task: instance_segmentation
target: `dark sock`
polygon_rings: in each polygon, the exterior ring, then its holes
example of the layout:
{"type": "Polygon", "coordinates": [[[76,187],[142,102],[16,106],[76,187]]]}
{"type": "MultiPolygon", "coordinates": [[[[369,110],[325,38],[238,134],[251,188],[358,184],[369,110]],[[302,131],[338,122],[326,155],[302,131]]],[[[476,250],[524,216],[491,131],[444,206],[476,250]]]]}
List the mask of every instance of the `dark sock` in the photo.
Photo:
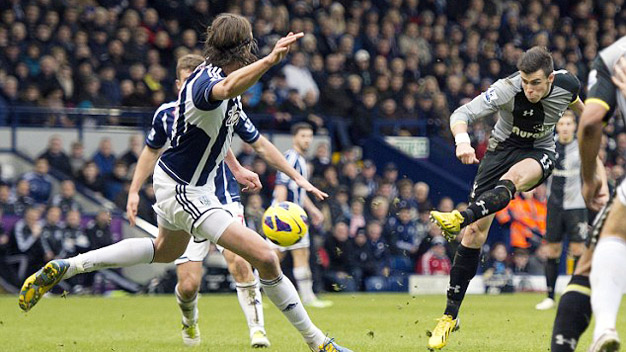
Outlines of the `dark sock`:
{"type": "Polygon", "coordinates": [[[548,297],[554,300],[554,291],[558,275],[559,265],[559,259],[547,258],[545,265],[545,271],[548,297]]]}
{"type": "Polygon", "coordinates": [[[590,285],[588,276],[577,275],[573,275],[563,295],[561,296],[553,328],[551,344],[551,352],[571,352],[575,350],[579,339],[589,325],[592,313],[590,298],[590,285]]]}
{"type": "Polygon", "coordinates": [[[515,193],[516,189],[512,181],[506,180],[500,180],[494,189],[485,192],[469,205],[466,210],[460,212],[464,219],[463,223],[461,225],[462,228],[474,222],[479,219],[495,213],[500,210],[506,207],[515,193]]]}
{"type": "Polygon", "coordinates": [[[457,318],[461,303],[463,299],[470,281],[475,276],[479,261],[480,249],[469,248],[464,246],[461,244],[456,252],[450,274],[450,280],[447,292],[447,306],[443,314],[450,315],[455,319],[457,318]]]}

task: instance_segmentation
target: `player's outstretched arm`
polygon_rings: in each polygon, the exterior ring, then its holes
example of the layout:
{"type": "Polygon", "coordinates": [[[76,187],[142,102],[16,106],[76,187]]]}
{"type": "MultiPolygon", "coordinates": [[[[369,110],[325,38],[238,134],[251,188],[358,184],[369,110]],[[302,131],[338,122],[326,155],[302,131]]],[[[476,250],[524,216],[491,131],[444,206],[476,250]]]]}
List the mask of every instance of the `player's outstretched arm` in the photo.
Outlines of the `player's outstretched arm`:
{"type": "Polygon", "coordinates": [[[323,200],[329,196],[314,186],[292,167],[281,152],[266,138],[261,136],[251,145],[259,155],[273,167],[282,172],[296,182],[298,186],[313,194],[318,200],[323,200]]]}
{"type": "Polygon", "coordinates": [[[243,67],[231,73],[223,80],[216,84],[212,89],[210,95],[211,100],[215,101],[231,99],[240,95],[257,82],[263,74],[273,66],[280,62],[287,54],[291,45],[304,36],[304,32],[295,34],[290,32],[287,36],[279,39],[271,53],[265,57],[249,65],[243,67]]]}
{"type": "Polygon", "coordinates": [[[245,168],[239,163],[231,149],[229,148],[228,152],[224,160],[229,168],[233,174],[238,183],[244,185],[243,191],[256,191],[261,189],[262,185],[259,178],[257,174],[245,168]]]}
{"type": "Polygon", "coordinates": [[[603,125],[603,119],[607,111],[606,107],[601,104],[594,101],[588,102],[580,120],[580,126],[578,132],[579,150],[581,159],[582,189],[583,196],[588,207],[594,210],[599,210],[598,205],[603,202],[604,196],[601,189],[605,189],[606,177],[602,177],[604,170],[602,163],[598,158],[598,155],[602,137],[603,125]]]}
{"type": "Polygon", "coordinates": [[[151,148],[147,146],[145,146],[142,151],[136,165],[129,190],[126,211],[131,226],[134,226],[139,202],[139,192],[146,179],[148,178],[153,171],[160,154],[160,150],[151,148]]]}

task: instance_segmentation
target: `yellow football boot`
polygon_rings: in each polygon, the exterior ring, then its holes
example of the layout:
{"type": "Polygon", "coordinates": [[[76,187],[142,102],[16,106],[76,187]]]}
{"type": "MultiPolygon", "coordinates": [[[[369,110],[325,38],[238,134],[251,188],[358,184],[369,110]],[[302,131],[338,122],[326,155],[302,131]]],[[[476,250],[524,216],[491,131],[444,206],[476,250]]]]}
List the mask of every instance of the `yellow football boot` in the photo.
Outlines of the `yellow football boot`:
{"type": "Polygon", "coordinates": [[[438,323],[432,332],[428,342],[428,347],[432,349],[441,349],[447,344],[448,338],[451,332],[457,331],[460,327],[460,319],[452,319],[452,316],[448,315],[444,315],[438,319],[438,323]]]}
{"type": "Polygon", "coordinates": [[[41,298],[47,292],[57,284],[63,277],[70,266],[69,262],[66,260],[53,260],[49,262],[41,269],[26,279],[22,286],[19,296],[19,306],[23,311],[28,312],[41,298]]]}
{"type": "Polygon", "coordinates": [[[464,221],[464,217],[460,213],[459,211],[455,210],[451,212],[430,211],[430,218],[431,222],[435,223],[442,231],[443,236],[449,241],[454,240],[461,230],[461,225],[464,221]]]}

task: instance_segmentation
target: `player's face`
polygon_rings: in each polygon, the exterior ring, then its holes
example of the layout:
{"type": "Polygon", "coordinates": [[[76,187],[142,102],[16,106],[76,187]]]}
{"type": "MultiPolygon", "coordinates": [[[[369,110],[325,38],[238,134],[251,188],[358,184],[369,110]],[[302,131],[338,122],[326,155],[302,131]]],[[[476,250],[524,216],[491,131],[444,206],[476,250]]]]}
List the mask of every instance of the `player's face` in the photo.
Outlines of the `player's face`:
{"type": "Polygon", "coordinates": [[[313,131],[309,129],[302,129],[298,131],[298,132],[294,137],[294,145],[298,147],[303,152],[308,150],[311,144],[313,137],[313,131]]]}
{"type": "Polygon", "coordinates": [[[179,79],[176,80],[176,84],[177,90],[181,90],[179,89],[183,86],[182,85],[191,74],[192,72],[192,70],[186,69],[181,69],[179,72],[179,79]]]}
{"type": "Polygon", "coordinates": [[[544,96],[548,94],[552,83],[554,79],[554,74],[551,74],[547,77],[542,69],[529,74],[520,71],[522,82],[522,87],[527,98],[531,103],[536,103],[540,101],[544,96]]]}
{"type": "Polygon", "coordinates": [[[561,117],[557,123],[556,129],[560,140],[570,140],[574,135],[576,128],[576,124],[572,116],[568,114],[561,117]]]}

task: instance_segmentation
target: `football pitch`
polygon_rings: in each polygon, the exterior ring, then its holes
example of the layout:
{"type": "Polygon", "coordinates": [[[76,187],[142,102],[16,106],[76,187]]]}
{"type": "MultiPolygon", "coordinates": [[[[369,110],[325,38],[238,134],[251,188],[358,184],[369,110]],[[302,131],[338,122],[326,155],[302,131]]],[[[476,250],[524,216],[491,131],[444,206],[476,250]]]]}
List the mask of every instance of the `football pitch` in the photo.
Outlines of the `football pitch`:
{"type": "MultiPolygon", "coordinates": [[[[184,348],[180,335],[180,315],[174,297],[170,295],[148,296],[130,296],[118,298],[89,297],[45,298],[31,312],[24,314],[18,308],[16,296],[0,296],[0,351],[250,351],[247,328],[235,294],[222,295],[203,295],[199,302],[202,344],[195,348],[184,348]]],[[[329,309],[309,309],[312,318],[322,330],[337,338],[338,343],[357,351],[426,351],[427,331],[433,328],[444,307],[445,296],[413,296],[406,294],[330,294],[323,297],[334,301],[334,307],[329,309]]],[[[449,344],[443,351],[549,351],[549,341],[555,310],[537,312],[533,306],[544,297],[539,294],[516,294],[495,296],[467,296],[461,312],[462,328],[453,334],[449,344]]],[[[273,305],[265,299],[266,328],[272,345],[268,351],[308,351],[300,336],[273,305]]],[[[590,342],[591,329],[587,329],[577,351],[585,351],[590,342]]],[[[621,313],[618,322],[621,336],[626,336],[626,317],[621,313]]]]}

